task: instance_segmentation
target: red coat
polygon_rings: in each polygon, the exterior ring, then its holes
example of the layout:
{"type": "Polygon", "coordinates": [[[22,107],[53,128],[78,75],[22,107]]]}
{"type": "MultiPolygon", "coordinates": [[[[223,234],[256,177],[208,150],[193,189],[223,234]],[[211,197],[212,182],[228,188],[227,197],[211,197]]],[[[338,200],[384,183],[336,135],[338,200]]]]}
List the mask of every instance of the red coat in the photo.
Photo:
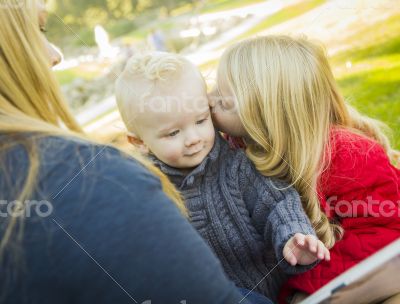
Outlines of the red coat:
{"type": "Polygon", "coordinates": [[[385,152],[381,146],[372,140],[343,129],[334,128],[331,133],[331,162],[329,167],[322,175],[319,181],[319,189],[321,206],[328,216],[337,218],[344,229],[344,237],[330,250],[331,256],[331,262],[323,261],[310,271],[290,278],[281,294],[281,299],[295,290],[299,290],[311,294],[343,272],[391,242],[400,237],[400,171],[391,164],[385,152]]]}

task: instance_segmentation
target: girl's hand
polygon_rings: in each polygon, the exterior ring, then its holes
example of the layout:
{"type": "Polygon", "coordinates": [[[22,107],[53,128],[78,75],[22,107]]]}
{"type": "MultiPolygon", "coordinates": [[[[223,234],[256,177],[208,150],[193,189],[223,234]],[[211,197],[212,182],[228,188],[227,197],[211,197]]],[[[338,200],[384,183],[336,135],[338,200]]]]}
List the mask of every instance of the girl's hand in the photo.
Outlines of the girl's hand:
{"type": "Polygon", "coordinates": [[[296,233],[285,245],[283,251],[283,255],[286,261],[293,266],[297,264],[302,265],[307,265],[311,264],[317,260],[330,260],[330,255],[329,251],[322,242],[312,235],[305,235],[300,233],[296,233]]]}

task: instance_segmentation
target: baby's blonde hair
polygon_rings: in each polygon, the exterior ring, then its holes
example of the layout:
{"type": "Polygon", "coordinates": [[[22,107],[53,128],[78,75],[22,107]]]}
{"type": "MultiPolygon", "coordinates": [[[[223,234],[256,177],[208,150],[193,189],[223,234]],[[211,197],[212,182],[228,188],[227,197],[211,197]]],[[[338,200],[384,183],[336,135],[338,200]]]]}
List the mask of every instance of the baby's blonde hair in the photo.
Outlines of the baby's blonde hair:
{"type": "Polygon", "coordinates": [[[237,102],[239,117],[246,130],[255,143],[249,145],[246,152],[257,168],[263,175],[284,178],[296,188],[302,198],[303,206],[318,236],[330,248],[342,234],[341,227],[329,221],[325,213],[321,211],[317,189],[319,177],[330,161],[329,134],[332,125],[350,129],[365,136],[372,138],[381,144],[390,156],[394,155],[387,137],[382,131],[383,124],[360,114],[346,103],[340,94],[326,56],[324,48],[318,44],[310,41],[304,37],[294,38],[287,36],[266,36],[243,41],[230,47],[222,56],[218,70],[218,81],[225,78],[237,102]]]}
{"type": "Polygon", "coordinates": [[[151,52],[149,53],[135,55],[129,59],[123,71],[116,81],[115,88],[116,99],[121,116],[128,131],[136,134],[140,133],[135,119],[144,105],[145,100],[149,97],[159,84],[173,86],[173,82],[181,73],[184,66],[191,63],[181,55],[163,52],[151,52]]]}

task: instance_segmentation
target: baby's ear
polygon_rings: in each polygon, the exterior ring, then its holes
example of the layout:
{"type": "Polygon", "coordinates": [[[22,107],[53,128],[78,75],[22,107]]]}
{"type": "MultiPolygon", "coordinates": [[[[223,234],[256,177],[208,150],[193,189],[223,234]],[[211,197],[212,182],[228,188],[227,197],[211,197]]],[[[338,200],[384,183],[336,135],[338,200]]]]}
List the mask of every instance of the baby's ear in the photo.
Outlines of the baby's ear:
{"type": "Polygon", "coordinates": [[[149,150],[145,143],[138,137],[133,133],[129,132],[127,135],[127,138],[128,142],[135,146],[142,154],[148,154],[149,152],[149,150]]]}

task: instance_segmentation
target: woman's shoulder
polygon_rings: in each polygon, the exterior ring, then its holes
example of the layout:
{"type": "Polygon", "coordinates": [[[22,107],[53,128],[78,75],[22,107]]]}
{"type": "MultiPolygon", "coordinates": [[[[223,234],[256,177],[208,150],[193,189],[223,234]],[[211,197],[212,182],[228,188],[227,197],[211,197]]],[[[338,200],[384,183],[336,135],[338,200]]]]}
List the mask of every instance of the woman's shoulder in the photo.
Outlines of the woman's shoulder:
{"type": "Polygon", "coordinates": [[[39,143],[39,149],[41,152],[41,161],[48,170],[57,171],[64,175],[63,168],[65,168],[65,172],[79,172],[87,179],[108,178],[111,182],[113,178],[120,181],[125,180],[138,183],[143,182],[158,181],[158,179],[152,174],[138,161],[131,156],[123,152],[112,146],[94,143],[78,138],[71,138],[49,137],[39,143]]]}
{"type": "Polygon", "coordinates": [[[109,146],[95,143],[85,139],[73,136],[54,135],[50,135],[30,133],[22,133],[18,134],[0,134],[0,148],[4,155],[11,157],[15,155],[20,156],[25,153],[31,155],[35,154],[40,156],[44,156],[42,160],[45,161],[49,158],[53,159],[63,160],[63,156],[69,156],[82,152],[89,154],[95,153],[101,150],[113,154],[118,154],[118,150],[109,146]]]}
{"type": "MultiPolygon", "coordinates": [[[[101,178],[107,178],[111,183],[114,179],[120,181],[126,179],[135,182],[140,183],[140,179],[144,182],[158,181],[151,173],[142,166],[139,162],[113,147],[94,143],[84,139],[72,137],[59,136],[27,135],[25,134],[13,139],[13,142],[1,157],[6,165],[1,170],[5,170],[6,174],[14,179],[11,183],[15,185],[19,182],[23,183],[23,178],[27,173],[31,164],[38,164],[38,173],[36,179],[37,186],[46,192],[53,192],[62,185],[68,183],[70,187],[77,189],[94,183],[101,178]],[[86,183],[81,185],[71,182],[77,180],[79,180],[86,183]]],[[[5,142],[3,137],[0,142],[5,142]]],[[[12,141],[8,137],[7,142],[12,141]]]]}
{"type": "Polygon", "coordinates": [[[80,165],[84,165],[85,160],[91,164],[115,162],[118,161],[139,165],[139,163],[127,154],[116,148],[110,145],[93,142],[83,138],[68,136],[45,136],[30,139],[32,146],[36,147],[36,149],[43,163],[54,162],[71,163],[80,165]]]}
{"type": "Polygon", "coordinates": [[[53,136],[45,136],[47,137],[35,138],[32,139],[32,143],[37,145],[39,151],[48,157],[51,157],[52,155],[60,160],[62,155],[69,156],[73,156],[79,153],[84,156],[90,157],[104,153],[110,156],[114,156],[118,157],[121,156],[121,152],[115,148],[111,146],[97,143],[77,137],[53,136]]]}

